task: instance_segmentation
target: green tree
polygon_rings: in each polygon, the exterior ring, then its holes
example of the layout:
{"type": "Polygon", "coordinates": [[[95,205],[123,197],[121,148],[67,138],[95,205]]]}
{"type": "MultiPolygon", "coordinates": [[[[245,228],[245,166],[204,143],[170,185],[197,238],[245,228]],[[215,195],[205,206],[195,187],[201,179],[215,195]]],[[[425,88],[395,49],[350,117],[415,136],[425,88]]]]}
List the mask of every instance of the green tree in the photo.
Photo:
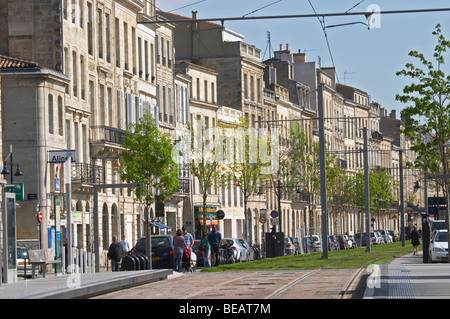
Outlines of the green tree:
{"type": "Polygon", "coordinates": [[[445,63],[444,54],[450,47],[450,42],[446,40],[438,23],[433,34],[438,39],[433,58],[430,62],[422,53],[414,50],[410,52],[409,56],[418,59],[424,69],[417,67],[411,63],[407,63],[405,69],[396,74],[411,78],[414,82],[404,87],[403,94],[397,94],[396,99],[408,105],[401,111],[401,115],[405,120],[405,127],[402,132],[413,141],[413,145],[410,150],[416,151],[417,157],[414,166],[423,168],[424,171],[447,174],[448,170],[447,144],[450,138],[450,109],[449,105],[450,83],[450,76],[446,76],[443,69],[445,63]]]}
{"type": "MultiPolygon", "coordinates": [[[[417,158],[413,165],[422,169],[426,172],[449,174],[448,161],[448,144],[450,140],[450,107],[449,103],[450,87],[450,77],[444,73],[445,60],[444,55],[450,48],[450,41],[447,41],[442,32],[440,24],[437,24],[432,34],[436,37],[437,43],[434,49],[433,59],[429,60],[421,53],[415,50],[408,53],[412,57],[418,59],[423,68],[417,67],[411,63],[407,63],[404,69],[396,73],[412,79],[413,83],[404,87],[403,94],[397,94],[396,99],[408,105],[401,112],[402,117],[405,118],[405,128],[402,132],[414,142],[411,150],[416,152],[417,158]]],[[[443,187],[448,203],[450,199],[450,183],[448,179],[443,179],[443,187]]],[[[449,218],[450,206],[449,204],[446,216],[447,229],[449,229],[449,218]]]]}
{"type": "Polygon", "coordinates": [[[220,178],[221,164],[219,161],[219,156],[216,152],[216,143],[221,137],[219,128],[207,129],[203,120],[197,119],[189,128],[189,132],[191,139],[189,140],[190,148],[190,168],[192,173],[199,182],[201,195],[202,195],[203,225],[203,230],[206,229],[207,210],[206,206],[208,196],[212,189],[220,178]]]}
{"type": "Polygon", "coordinates": [[[225,143],[234,143],[233,147],[225,145],[225,154],[227,158],[226,169],[225,173],[222,177],[223,180],[230,181],[240,188],[243,199],[244,211],[244,237],[248,240],[249,231],[248,218],[249,220],[248,204],[250,197],[259,194],[262,190],[265,183],[265,177],[263,173],[263,167],[267,165],[261,161],[260,147],[267,146],[267,136],[259,136],[258,130],[251,127],[248,118],[242,117],[234,125],[232,129],[232,138],[227,138],[225,143]],[[234,154],[227,154],[226,150],[234,149],[234,154]]]}
{"type": "MultiPolygon", "coordinates": [[[[313,227],[314,223],[314,212],[317,206],[317,200],[320,196],[320,172],[319,149],[319,143],[312,141],[311,137],[307,135],[305,131],[300,129],[299,123],[291,122],[290,133],[291,131],[290,142],[290,146],[285,153],[280,155],[280,178],[291,187],[297,187],[297,193],[300,198],[307,202],[309,221],[309,228],[313,227]]],[[[327,164],[328,162],[329,157],[327,157],[327,164]]]]}
{"type": "Polygon", "coordinates": [[[129,183],[143,183],[147,187],[136,188],[135,193],[137,199],[148,207],[158,199],[163,201],[174,193],[179,190],[178,171],[177,165],[173,160],[171,155],[173,146],[170,137],[160,131],[150,113],[147,112],[140,118],[138,123],[133,123],[130,128],[126,133],[123,145],[126,150],[122,153],[121,158],[122,165],[120,169],[120,175],[123,180],[129,183]]]}
{"type": "MultiPolygon", "coordinates": [[[[387,170],[379,169],[378,170],[369,172],[369,202],[371,214],[384,208],[390,208],[394,204],[393,189],[393,182],[387,170]]],[[[365,211],[365,185],[364,172],[358,172],[354,178],[353,186],[353,193],[354,203],[361,211],[365,211]]]]}

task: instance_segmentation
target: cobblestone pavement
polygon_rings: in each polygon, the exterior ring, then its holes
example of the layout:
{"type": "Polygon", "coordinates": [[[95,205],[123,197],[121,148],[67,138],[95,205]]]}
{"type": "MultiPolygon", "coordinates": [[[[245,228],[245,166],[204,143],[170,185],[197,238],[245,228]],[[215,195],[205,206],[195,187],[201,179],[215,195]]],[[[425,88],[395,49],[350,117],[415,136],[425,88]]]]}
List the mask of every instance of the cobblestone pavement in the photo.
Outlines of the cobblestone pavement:
{"type": "Polygon", "coordinates": [[[99,299],[312,299],[337,299],[342,298],[349,299],[354,298],[359,299],[363,296],[365,287],[361,284],[364,272],[359,269],[323,270],[314,270],[272,271],[203,273],[199,272],[177,275],[168,280],[143,285],[95,297],[99,299]]]}

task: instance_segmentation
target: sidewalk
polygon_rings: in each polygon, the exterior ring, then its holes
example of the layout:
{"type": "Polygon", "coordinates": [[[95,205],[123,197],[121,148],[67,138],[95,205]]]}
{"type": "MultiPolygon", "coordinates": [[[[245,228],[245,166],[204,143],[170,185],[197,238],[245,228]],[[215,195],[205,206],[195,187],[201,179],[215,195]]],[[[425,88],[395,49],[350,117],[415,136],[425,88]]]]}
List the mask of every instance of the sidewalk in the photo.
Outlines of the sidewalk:
{"type": "Polygon", "coordinates": [[[46,275],[46,278],[41,277],[34,279],[21,279],[14,283],[4,284],[0,287],[0,299],[46,299],[44,298],[57,299],[86,298],[100,294],[161,280],[169,278],[173,276],[173,270],[164,269],[162,270],[148,270],[132,271],[110,272],[102,271],[98,273],[92,273],[65,275],[55,275],[50,273],[46,275]]]}
{"type": "Polygon", "coordinates": [[[364,299],[446,299],[450,298],[450,266],[448,263],[436,264],[423,264],[422,251],[420,251],[418,256],[414,256],[412,253],[398,257],[385,264],[380,265],[374,268],[374,271],[368,280],[364,296],[364,299]]]}

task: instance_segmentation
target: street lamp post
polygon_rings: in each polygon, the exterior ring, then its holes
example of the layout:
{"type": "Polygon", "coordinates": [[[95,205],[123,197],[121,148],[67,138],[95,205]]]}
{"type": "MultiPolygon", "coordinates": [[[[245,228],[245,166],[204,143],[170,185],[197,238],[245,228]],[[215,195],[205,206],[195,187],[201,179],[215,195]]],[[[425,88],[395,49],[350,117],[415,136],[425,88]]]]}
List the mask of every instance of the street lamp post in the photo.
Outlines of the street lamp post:
{"type": "Polygon", "coordinates": [[[20,165],[18,163],[14,163],[13,160],[13,156],[12,145],[10,145],[10,152],[6,159],[4,159],[4,163],[2,172],[0,173],[3,175],[9,175],[10,173],[10,184],[13,184],[13,176],[23,176],[23,174],[20,169],[20,165]],[[9,158],[10,162],[10,172],[7,168],[6,164],[9,158]],[[15,173],[14,174],[12,173],[13,171],[14,166],[17,166],[17,169],[15,173]]]}

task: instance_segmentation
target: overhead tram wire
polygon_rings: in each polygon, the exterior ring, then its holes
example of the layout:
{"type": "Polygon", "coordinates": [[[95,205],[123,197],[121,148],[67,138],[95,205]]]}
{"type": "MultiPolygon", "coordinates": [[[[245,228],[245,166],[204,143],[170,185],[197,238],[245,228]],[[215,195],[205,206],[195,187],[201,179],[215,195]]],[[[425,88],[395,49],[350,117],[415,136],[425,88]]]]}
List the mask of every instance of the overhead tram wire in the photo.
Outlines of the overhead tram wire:
{"type": "MultiPolygon", "coordinates": [[[[322,18],[323,20],[323,22],[317,15],[317,18],[321,26],[326,42],[330,57],[332,64],[333,67],[335,68],[334,58],[333,57],[330,45],[328,38],[327,31],[326,33],[326,28],[324,24],[324,17],[322,18]]],[[[309,3],[312,9],[316,15],[318,14],[317,13],[311,1],[312,0],[308,0],[309,3]]],[[[336,76],[339,83],[339,79],[337,74],[336,72],[336,76]]]]}
{"type": "Polygon", "coordinates": [[[259,8],[252,11],[248,13],[243,15],[242,17],[245,17],[256,12],[266,8],[275,4],[282,1],[283,0],[279,0],[275,1],[271,3],[259,8]]]}
{"type": "Polygon", "coordinates": [[[137,21],[137,23],[144,24],[153,24],[187,22],[206,22],[217,21],[221,22],[230,21],[239,21],[237,20],[246,21],[252,20],[275,19],[284,19],[307,18],[327,17],[350,16],[362,15],[369,18],[373,14],[378,14],[382,15],[391,14],[399,14],[420,13],[441,12],[450,11],[450,8],[433,8],[431,9],[423,9],[401,10],[391,10],[375,12],[350,12],[328,13],[307,14],[291,15],[279,15],[267,16],[233,17],[228,17],[192,19],[174,19],[143,21],[137,21]]]}

